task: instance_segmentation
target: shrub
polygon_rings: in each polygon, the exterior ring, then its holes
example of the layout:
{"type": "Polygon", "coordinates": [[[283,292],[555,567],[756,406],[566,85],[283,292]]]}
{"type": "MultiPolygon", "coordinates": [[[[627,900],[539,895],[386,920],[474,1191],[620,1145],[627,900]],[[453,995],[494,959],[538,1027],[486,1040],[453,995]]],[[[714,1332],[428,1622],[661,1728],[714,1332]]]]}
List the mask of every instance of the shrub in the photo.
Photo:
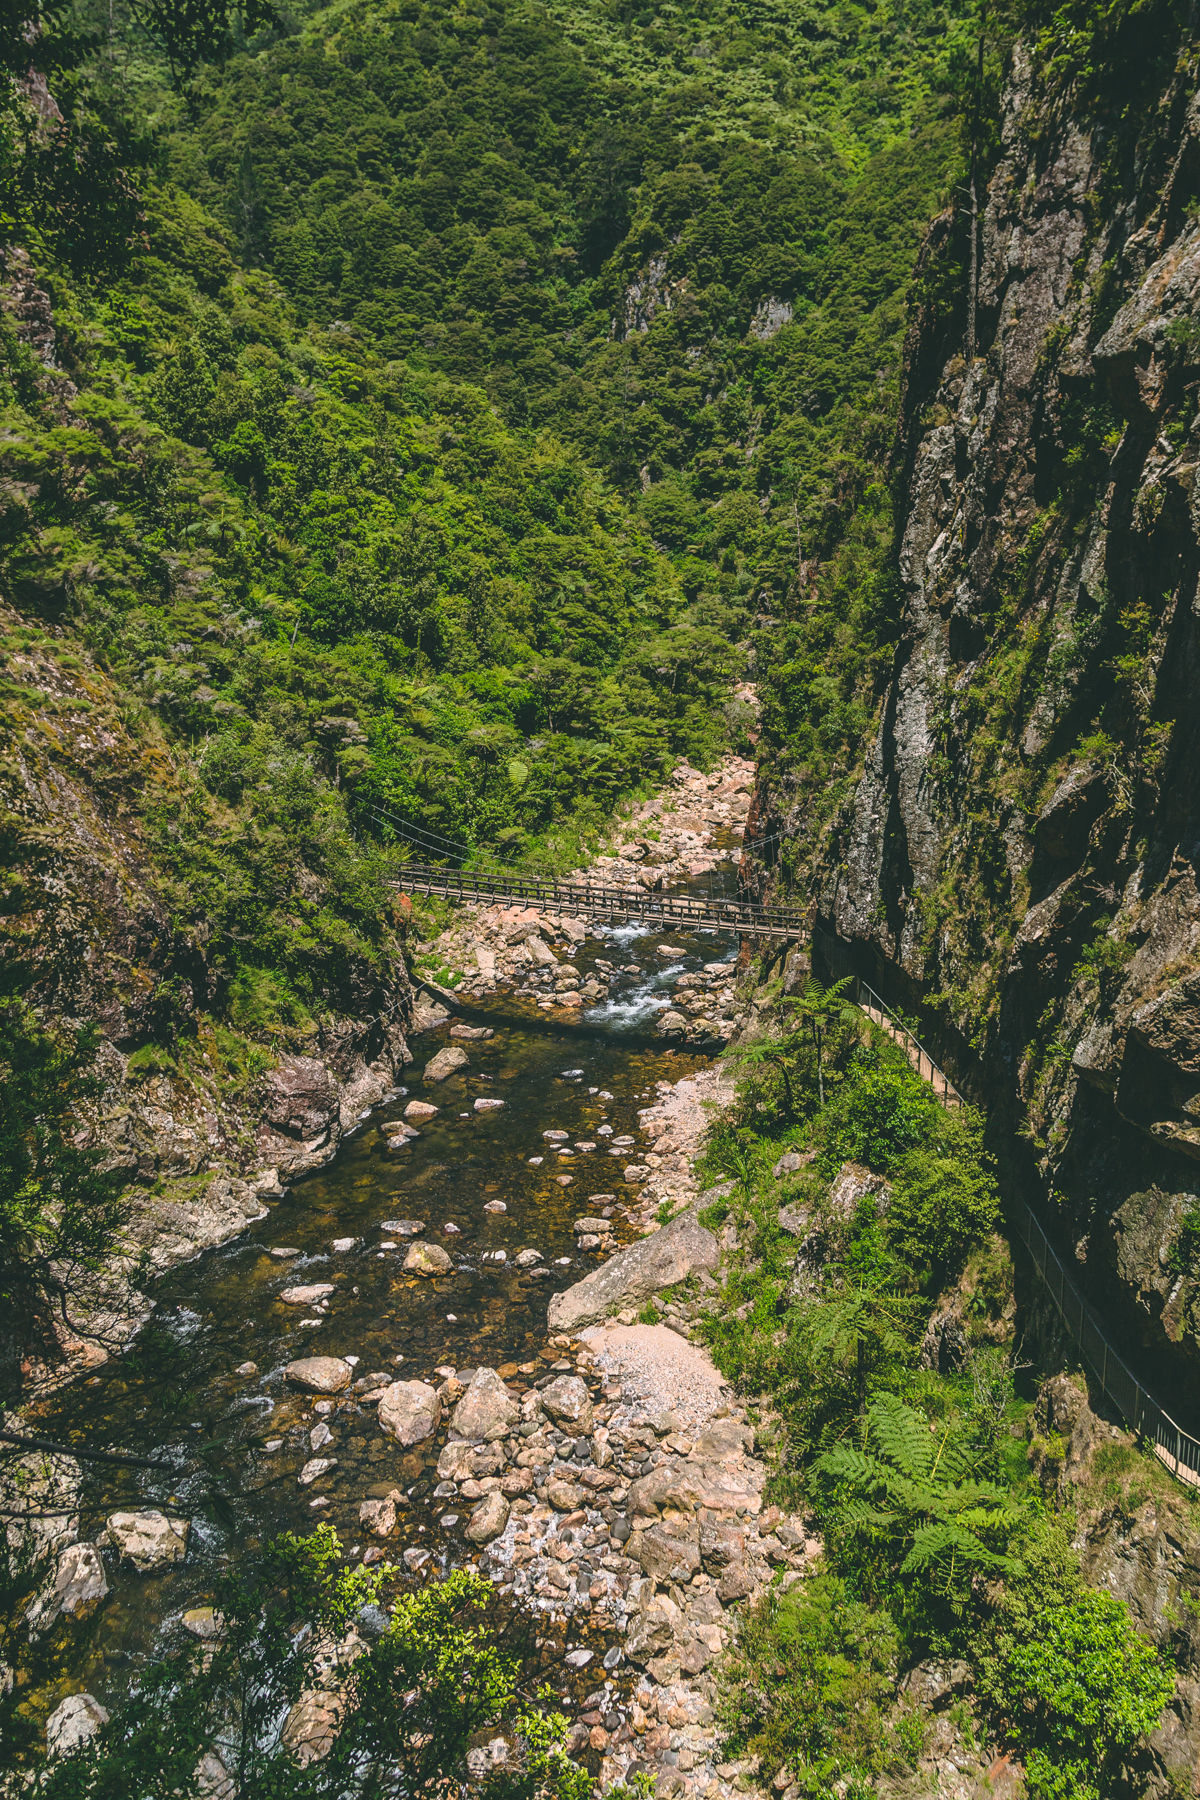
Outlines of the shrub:
{"type": "Polygon", "coordinates": [[[915,1270],[928,1265],[938,1284],[961,1271],[970,1250],[985,1240],[995,1225],[1000,1199],[995,1176],[975,1159],[915,1150],[903,1159],[896,1172],[888,1223],[894,1245],[915,1270]]]}

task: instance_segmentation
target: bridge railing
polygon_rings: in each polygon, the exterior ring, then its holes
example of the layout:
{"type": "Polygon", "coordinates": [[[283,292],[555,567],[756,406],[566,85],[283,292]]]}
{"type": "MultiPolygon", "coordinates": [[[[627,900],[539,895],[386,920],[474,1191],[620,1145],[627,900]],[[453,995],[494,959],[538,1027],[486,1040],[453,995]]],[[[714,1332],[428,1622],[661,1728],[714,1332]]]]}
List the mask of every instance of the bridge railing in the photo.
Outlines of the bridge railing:
{"type": "MultiPolygon", "coordinates": [[[[1029,1250],[1035,1274],[1084,1361],[1096,1379],[1101,1390],[1132,1431],[1143,1438],[1167,1470],[1187,1486],[1200,1486],[1200,1440],[1185,1429],[1156,1401],[1121,1357],[1031,1208],[1023,1201],[1007,1207],[1007,1215],[1029,1250]]],[[[945,1106],[962,1106],[962,1098],[908,1028],[894,1020],[881,999],[865,981],[856,976],[858,1003],[895,1041],[903,1043],[919,1073],[932,1085],[945,1106]]]]}
{"type": "Polygon", "coordinates": [[[739,900],[674,893],[592,882],[585,877],[556,879],[516,874],[464,871],[424,864],[405,864],[395,884],[404,892],[465,901],[500,899],[566,907],[596,915],[661,918],[664,922],[706,924],[743,934],[795,938],[807,935],[807,911],[800,907],[767,907],[739,900]]]}

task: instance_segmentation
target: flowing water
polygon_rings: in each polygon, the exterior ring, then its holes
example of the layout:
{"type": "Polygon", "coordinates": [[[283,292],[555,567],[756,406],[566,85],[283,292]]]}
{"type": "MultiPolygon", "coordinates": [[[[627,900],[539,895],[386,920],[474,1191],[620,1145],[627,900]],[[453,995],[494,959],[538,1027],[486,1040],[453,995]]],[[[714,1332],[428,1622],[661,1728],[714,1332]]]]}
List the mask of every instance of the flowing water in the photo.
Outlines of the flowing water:
{"type": "Polygon", "coordinates": [[[343,1393],[331,1406],[290,1391],[282,1370],[295,1357],[322,1354],[357,1357],[356,1374],[439,1381],[438,1369],[512,1365],[510,1376],[545,1352],[547,1300],[597,1264],[577,1247],[571,1224],[579,1215],[609,1206],[617,1228],[637,1192],[622,1177],[644,1146],[636,1111],[655,1100],[658,1082],[677,1080],[708,1059],[640,1042],[682,972],[736,955],[736,940],[709,932],[661,934],[629,924],[590,938],[573,960],[583,972],[599,958],[639,969],[616,977],[607,1000],[583,1015],[595,1035],[560,1032],[527,1002],[501,998],[491,1004],[492,1039],[466,1043],[470,1065],[452,1078],[427,1088],[420,1071],[448,1037],[448,1027],[418,1037],[405,1086],[365,1117],[328,1167],[298,1182],[250,1232],[170,1273],[157,1284],[155,1317],[130,1352],[90,1381],[67,1390],[38,1416],[37,1429],[64,1441],[177,1459],[178,1473],[86,1465],[80,1537],[94,1538],[114,1509],[155,1506],[193,1520],[187,1560],[170,1571],[141,1577],[106,1563],[113,1592],[90,1622],[53,1632],[27,1656],[29,1713],[40,1721],[64,1694],[86,1688],[108,1703],[121,1696],[143,1662],[177,1637],[182,1610],[207,1602],[215,1572],[282,1529],[307,1531],[318,1518],[332,1520],[347,1547],[359,1544],[358,1503],[402,1489],[410,1503],[389,1556],[411,1544],[427,1546],[444,1565],[466,1560],[469,1550],[461,1534],[471,1507],[447,1512],[437,1497],[434,1440],[407,1453],[380,1432],[374,1409],[343,1393]],[[403,1272],[407,1237],[384,1228],[387,1221],[423,1222],[422,1237],[447,1249],[454,1267],[443,1279],[421,1279],[403,1272]],[[405,1151],[391,1152],[380,1128],[416,1096],[440,1108],[405,1151]],[[327,1312],[280,1302],[281,1289],[334,1282],[327,1312]],[[541,1251],[550,1276],[533,1280],[512,1261],[527,1246],[541,1251]],[[299,1470],[313,1454],[338,1460],[313,1486],[299,1486],[299,1470]],[[552,1128],[568,1132],[569,1156],[542,1138],[552,1128]],[[502,1109],[474,1111],[480,1096],[504,1100],[502,1109]]]}

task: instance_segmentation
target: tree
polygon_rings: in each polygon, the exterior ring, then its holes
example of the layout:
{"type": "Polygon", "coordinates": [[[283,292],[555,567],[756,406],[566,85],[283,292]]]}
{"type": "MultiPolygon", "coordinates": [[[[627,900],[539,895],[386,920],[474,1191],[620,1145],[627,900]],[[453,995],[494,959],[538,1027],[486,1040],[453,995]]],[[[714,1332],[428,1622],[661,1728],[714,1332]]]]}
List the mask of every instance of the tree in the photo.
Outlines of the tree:
{"type": "Polygon", "coordinates": [[[847,1369],[854,1368],[857,1412],[861,1415],[866,1406],[868,1372],[873,1361],[903,1355],[908,1348],[907,1319],[919,1302],[888,1291],[879,1284],[864,1278],[855,1285],[851,1283],[815,1304],[806,1317],[802,1328],[809,1351],[820,1357],[830,1357],[847,1369]]]}
{"type": "Polygon", "coordinates": [[[948,1425],[933,1431],[926,1417],[888,1393],[875,1399],[864,1421],[861,1447],[840,1443],[817,1460],[813,1471],[828,1487],[827,1517],[831,1527],[869,1552],[870,1546],[882,1547],[890,1576],[924,1576],[957,1615],[964,1609],[973,1578],[982,1574],[994,1578],[1014,1571],[1018,1565],[1008,1553],[1008,1543],[1022,1523],[1026,1512],[1009,1489],[967,1479],[969,1447],[948,1425]]]}
{"type": "Polygon", "coordinates": [[[845,991],[854,978],[847,976],[826,989],[815,977],[810,977],[802,994],[787,997],[784,1003],[795,1008],[800,1019],[810,1030],[816,1055],[819,1103],[823,1109],[825,1102],[823,1079],[823,1050],[826,1036],[831,1026],[839,1022],[848,1022],[857,1017],[858,1008],[845,997],[845,991]]]}
{"type": "Polygon", "coordinates": [[[519,1661],[498,1644],[484,1621],[494,1598],[490,1582],[465,1568],[395,1601],[389,1617],[377,1604],[395,1568],[347,1568],[335,1530],[326,1523],[304,1539],[287,1533],[218,1584],[214,1600],[215,1638],[206,1647],[186,1646],[146,1669],[135,1692],[88,1746],[40,1770],[31,1791],[41,1800],[124,1800],[130,1792],[156,1800],[220,1791],[231,1800],[394,1800],[414,1794],[448,1797],[462,1792],[467,1751],[481,1730],[505,1731],[516,1749],[476,1790],[493,1800],[588,1800],[592,1779],[564,1754],[565,1721],[549,1709],[545,1690],[531,1709],[518,1687],[519,1661]],[[296,1725],[302,1701],[310,1724],[302,1759],[296,1725]]]}
{"type": "Polygon", "coordinates": [[[99,1036],[95,1026],[50,1031],[21,1000],[0,1001],[0,1312],[0,1392],[14,1396],[20,1385],[20,1360],[35,1344],[43,1354],[54,1353],[56,1326],[75,1337],[96,1337],[99,1330],[76,1311],[94,1299],[95,1280],[117,1249],[126,1212],[120,1175],[103,1169],[103,1152],[76,1142],[80,1130],[79,1105],[97,1096],[102,1086],[94,1066],[99,1036]]]}
{"type": "Polygon", "coordinates": [[[1174,1687],[1174,1678],[1154,1648],[1138,1637],[1125,1605],[1104,1591],[1084,1590],[1071,1604],[1047,1610],[1039,1617],[1037,1631],[1024,1642],[1003,1644],[986,1677],[991,1696],[1013,1719],[1022,1740],[1036,1745],[1026,1758],[1028,1788],[1036,1800],[1093,1800],[1117,1786],[1119,1762],[1157,1723],[1174,1687]]]}
{"type": "Polygon", "coordinates": [[[170,63],[173,77],[178,82],[190,75],[202,61],[214,59],[225,52],[236,29],[249,34],[277,21],[277,11],[271,0],[131,0],[131,11],[139,23],[161,42],[170,63]]]}

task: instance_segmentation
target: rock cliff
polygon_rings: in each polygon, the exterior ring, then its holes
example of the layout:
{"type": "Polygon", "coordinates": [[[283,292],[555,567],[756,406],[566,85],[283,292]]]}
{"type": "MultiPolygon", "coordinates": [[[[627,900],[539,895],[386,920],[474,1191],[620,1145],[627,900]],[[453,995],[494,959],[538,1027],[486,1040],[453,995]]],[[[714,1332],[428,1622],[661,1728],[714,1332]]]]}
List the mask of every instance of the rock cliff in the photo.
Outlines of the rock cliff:
{"type": "Polygon", "coordinates": [[[1155,1352],[1155,1377],[1178,1394],[1200,1365],[1200,817],[1198,676],[1200,600],[1200,98],[1194,49],[1172,44],[1169,75],[1131,74],[1123,112],[1093,104],[1083,86],[1056,87],[1021,43],[1009,59],[999,152],[981,221],[976,354],[964,356],[966,263],[961,232],[947,216],[931,228],[906,359],[894,469],[898,498],[889,635],[896,641],[857,781],[831,827],[816,828],[817,802],[797,777],[775,777],[758,796],[762,831],[785,830],[811,874],[817,969],[864,972],[891,1003],[918,1012],[933,1048],[965,1089],[988,1106],[1009,1184],[1051,1213],[1089,1288],[1126,1335],[1155,1352]]]}

